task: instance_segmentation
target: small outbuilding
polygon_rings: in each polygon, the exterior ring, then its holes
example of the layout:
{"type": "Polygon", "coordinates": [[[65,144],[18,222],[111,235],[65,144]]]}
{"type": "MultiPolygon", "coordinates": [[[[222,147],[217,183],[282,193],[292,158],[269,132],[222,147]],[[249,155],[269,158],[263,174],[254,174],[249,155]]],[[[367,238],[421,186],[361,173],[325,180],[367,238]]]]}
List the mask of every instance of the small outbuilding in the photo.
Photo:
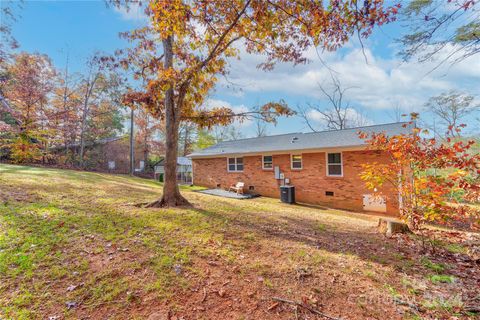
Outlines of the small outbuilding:
{"type": "MultiPolygon", "coordinates": [[[[177,157],[177,182],[180,184],[192,184],[192,162],[189,158],[183,157],[177,157]]],[[[165,159],[163,159],[154,164],[154,171],[156,180],[163,181],[165,171],[164,166],[165,159]]]]}

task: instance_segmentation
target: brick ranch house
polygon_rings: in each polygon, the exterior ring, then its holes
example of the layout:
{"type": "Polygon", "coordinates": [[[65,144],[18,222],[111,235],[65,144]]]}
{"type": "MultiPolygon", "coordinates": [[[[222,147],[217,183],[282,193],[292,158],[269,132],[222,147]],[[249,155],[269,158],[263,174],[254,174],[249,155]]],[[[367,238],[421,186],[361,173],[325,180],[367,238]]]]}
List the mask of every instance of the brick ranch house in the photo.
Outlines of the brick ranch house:
{"type": "Polygon", "coordinates": [[[192,160],[193,174],[193,184],[201,186],[226,189],[238,182],[245,182],[245,191],[279,199],[281,185],[288,184],[295,186],[295,197],[297,202],[322,205],[334,208],[358,211],[375,211],[393,215],[398,214],[399,202],[398,193],[387,186],[378,190],[382,197],[373,197],[372,191],[368,190],[359,175],[362,171],[361,164],[374,162],[383,163],[389,161],[387,155],[375,150],[368,150],[364,140],[358,137],[358,132],[384,132],[390,136],[410,133],[412,128],[406,123],[393,123],[340,130],[306,133],[295,133],[222,142],[189,155],[192,160]]]}

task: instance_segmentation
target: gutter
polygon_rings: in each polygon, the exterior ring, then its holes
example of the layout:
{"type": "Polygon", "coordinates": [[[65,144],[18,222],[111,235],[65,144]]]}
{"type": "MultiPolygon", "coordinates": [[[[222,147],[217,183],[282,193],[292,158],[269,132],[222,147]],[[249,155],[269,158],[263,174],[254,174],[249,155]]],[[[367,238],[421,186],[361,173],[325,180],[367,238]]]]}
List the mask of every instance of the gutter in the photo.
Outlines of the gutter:
{"type": "Polygon", "coordinates": [[[193,153],[185,156],[192,159],[198,159],[219,158],[231,156],[240,156],[271,155],[276,155],[298,153],[314,153],[336,151],[356,151],[367,150],[367,144],[363,144],[361,145],[356,145],[337,147],[314,148],[304,149],[272,150],[274,151],[262,151],[240,152],[231,152],[211,154],[205,154],[205,155],[193,153]]]}

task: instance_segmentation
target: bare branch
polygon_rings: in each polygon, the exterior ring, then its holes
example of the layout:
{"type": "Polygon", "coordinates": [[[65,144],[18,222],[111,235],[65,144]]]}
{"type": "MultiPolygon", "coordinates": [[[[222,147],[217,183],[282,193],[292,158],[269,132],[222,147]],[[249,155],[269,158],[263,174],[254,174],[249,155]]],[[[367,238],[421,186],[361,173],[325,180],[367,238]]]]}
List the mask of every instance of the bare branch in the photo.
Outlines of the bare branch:
{"type": "Polygon", "coordinates": [[[339,79],[331,71],[330,73],[331,79],[330,88],[328,88],[324,85],[319,83],[318,87],[323,96],[325,96],[331,108],[327,108],[317,105],[307,104],[307,107],[298,106],[297,109],[299,115],[307,126],[314,132],[318,131],[312,123],[312,115],[317,114],[324,123],[327,129],[332,130],[341,130],[349,127],[365,125],[364,118],[351,107],[349,103],[344,101],[346,94],[346,92],[355,87],[343,87],[339,79]]]}

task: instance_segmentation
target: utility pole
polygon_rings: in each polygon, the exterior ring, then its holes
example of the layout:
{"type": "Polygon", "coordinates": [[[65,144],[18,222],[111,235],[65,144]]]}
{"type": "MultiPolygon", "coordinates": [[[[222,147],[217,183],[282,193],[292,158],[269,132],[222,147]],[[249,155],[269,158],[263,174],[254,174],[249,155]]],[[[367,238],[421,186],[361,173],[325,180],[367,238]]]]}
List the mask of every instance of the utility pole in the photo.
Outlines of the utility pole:
{"type": "Polygon", "coordinates": [[[131,107],[131,113],[130,132],[130,175],[133,176],[134,174],[134,168],[135,164],[134,159],[134,109],[135,108],[131,107]]]}

